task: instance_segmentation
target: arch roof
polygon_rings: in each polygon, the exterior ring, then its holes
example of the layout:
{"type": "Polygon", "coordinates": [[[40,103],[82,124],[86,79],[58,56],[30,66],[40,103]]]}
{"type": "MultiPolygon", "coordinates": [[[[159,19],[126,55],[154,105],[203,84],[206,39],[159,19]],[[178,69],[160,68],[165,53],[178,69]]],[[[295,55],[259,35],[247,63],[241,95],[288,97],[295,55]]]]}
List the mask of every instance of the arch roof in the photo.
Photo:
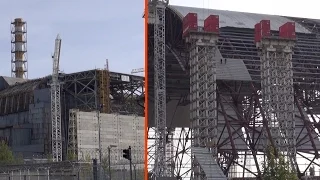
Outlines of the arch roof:
{"type": "MultiPolygon", "coordinates": [[[[255,24],[259,22],[264,19],[266,20],[270,20],[271,22],[271,30],[275,30],[277,31],[280,26],[287,22],[291,21],[293,21],[288,18],[282,16],[276,15],[257,14],[251,13],[241,12],[222,10],[209,9],[190,7],[182,6],[170,5],[169,8],[178,15],[181,19],[187,15],[189,13],[197,13],[198,17],[198,22],[199,26],[203,26],[204,20],[207,16],[211,14],[215,15],[219,15],[220,23],[220,27],[227,27],[244,28],[248,28],[253,29],[255,24]]],[[[304,28],[301,24],[296,23],[296,32],[303,33],[311,33],[308,29],[304,28]]]]}

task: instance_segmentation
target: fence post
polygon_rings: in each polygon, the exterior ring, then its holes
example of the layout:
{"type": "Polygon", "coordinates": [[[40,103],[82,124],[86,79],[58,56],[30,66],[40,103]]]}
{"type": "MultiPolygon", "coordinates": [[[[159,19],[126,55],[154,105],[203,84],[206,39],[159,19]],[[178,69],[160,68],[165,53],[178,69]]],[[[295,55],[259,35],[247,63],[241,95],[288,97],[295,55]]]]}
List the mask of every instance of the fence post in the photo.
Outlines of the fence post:
{"type": "Polygon", "coordinates": [[[47,180],[50,180],[50,171],[48,167],[47,170],[47,180]]]}
{"type": "Polygon", "coordinates": [[[98,180],[97,173],[98,175],[97,171],[98,173],[97,166],[97,159],[93,159],[93,180],[98,180]]]}
{"type": "Polygon", "coordinates": [[[28,180],[32,179],[31,178],[30,175],[30,171],[29,168],[27,172],[29,173],[27,173],[28,175],[28,180]]]}

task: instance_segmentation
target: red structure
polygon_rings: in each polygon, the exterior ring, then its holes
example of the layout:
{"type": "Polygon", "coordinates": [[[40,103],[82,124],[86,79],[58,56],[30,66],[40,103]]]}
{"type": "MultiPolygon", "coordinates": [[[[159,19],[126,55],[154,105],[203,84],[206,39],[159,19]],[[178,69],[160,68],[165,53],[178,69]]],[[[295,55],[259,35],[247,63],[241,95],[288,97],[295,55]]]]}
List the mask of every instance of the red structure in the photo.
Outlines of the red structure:
{"type": "Polygon", "coordinates": [[[260,22],[255,25],[255,42],[260,42],[261,40],[261,38],[265,37],[269,37],[271,35],[270,30],[271,32],[270,24],[270,20],[261,20],[260,22]]]}
{"type": "Polygon", "coordinates": [[[204,31],[206,32],[210,32],[219,33],[219,16],[217,15],[211,15],[207,17],[204,21],[204,31]]]}
{"type": "Polygon", "coordinates": [[[288,22],[283,25],[279,27],[279,37],[284,38],[290,39],[294,39],[296,38],[295,27],[295,23],[293,22],[288,22]]]}
{"type": "Polygon", "coordinates": [[[182,36],[184,37],[191,31],[197,31],[198,29],[198,18],[196,13],[188,13],[183,19],[183,32],[182,36]]]}

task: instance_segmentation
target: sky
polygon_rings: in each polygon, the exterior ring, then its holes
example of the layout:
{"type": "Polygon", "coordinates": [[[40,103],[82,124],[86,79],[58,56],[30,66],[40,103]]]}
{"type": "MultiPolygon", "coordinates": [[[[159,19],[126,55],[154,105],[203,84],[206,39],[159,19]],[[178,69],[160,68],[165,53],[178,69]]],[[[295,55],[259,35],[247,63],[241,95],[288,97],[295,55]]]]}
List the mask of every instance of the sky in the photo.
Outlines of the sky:
{"type": "Polygon", "coordinates": [[[105,60],[109,59],[109,70],[124,73],[130,73],[131,69],[144,67],[144,34],[143,30],[144,22],[142,15],[144,8],[144,0],[126,1],[95,0],[0,0],[0,75],[7,76],[11,76],[11,55],[10,51],[11,45],[10,24],[14,18],[22,18],[27,22],[29,78],[35,78],[44,76],[52,73],[52,61],[51,56],[54,50],[54,42],[58,32],[62,40],[60,63],[60,70],[66,73],[70,73],[97,68],[104,68],[105,60]]]}
{"type": "MultiPolygon", "coordinates": [[[[144,67],[144,30],[143,32],[144,21],[142,15],[144,8],[143,0],[127,1],[93,0],[0,0],[0,75],[6,76],[10,76],[11,65],[10,42],[10,23],[15,18],[22,18],[27,21],[28,41],[28,45],[29,78],[35,78],[47,75],[52,72],[52,61],[51,57],[54,47],[54,40],[58,32],[62,39],[62,44],[60,62],[60,68],[64,73],[69,73],[97,68],[104,68],[105,59],[109,59],[109,70],[124,73],[130,73],[132,69],[144,67]]],[[[320,13],[317,13],[316,0],[304,0],[302,4],[287,0],[270,0],[266,1],[244,0],[209,0],[171,0],[169,4],[206,8],[281,15],[298,16],[313,18],[320,18],[320,13]]]]}

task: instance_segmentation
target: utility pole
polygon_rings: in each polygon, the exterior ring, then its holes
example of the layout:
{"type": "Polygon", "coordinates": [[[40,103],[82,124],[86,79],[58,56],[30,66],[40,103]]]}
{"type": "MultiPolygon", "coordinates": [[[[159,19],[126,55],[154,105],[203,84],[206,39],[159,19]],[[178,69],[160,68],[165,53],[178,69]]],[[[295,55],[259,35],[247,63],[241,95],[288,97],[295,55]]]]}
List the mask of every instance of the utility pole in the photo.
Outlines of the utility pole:
{"type": "Polygon", "coordinates": [[[109,146],[108,147],[108,164],[109,178],[110,180],[112,179],[111,175],[112,177],[111,172],[111,148],[113,147],[117,147],[115,145],[111,145],[109,146]]]}
{"type": "Polygon", "coordinates": [[[98,108],[96,112],[96,113],[98,124],[98,142],[99,140],[98,145],[99,157],[100,165],[102,162],[102,156],[101,141],[101,131],[100,116],[100,112],[98,108]]]}
{"type": "Polygon", "coordinates": [[[123,158],[128,159],[130,163],[130,180],[133,180],[132,175],[132,160],[131,151],[131,147],[130,145],[128,149],[124,149],[123,152],[123,158]]]}
{"type": "Polygon", "coordinates": [[[137,180],[137,175],[136,168],[136,164],[133,165],[134,169],[134,173],[135,179],[133,180],[137,180]]]}

